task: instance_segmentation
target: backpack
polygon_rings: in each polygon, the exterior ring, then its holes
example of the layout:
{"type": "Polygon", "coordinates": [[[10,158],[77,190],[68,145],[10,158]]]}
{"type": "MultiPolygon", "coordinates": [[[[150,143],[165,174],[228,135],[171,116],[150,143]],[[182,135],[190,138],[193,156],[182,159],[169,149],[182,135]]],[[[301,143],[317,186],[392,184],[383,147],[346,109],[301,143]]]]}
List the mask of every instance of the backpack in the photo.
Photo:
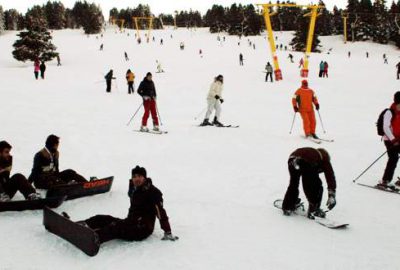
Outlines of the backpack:
{"type": "Polygon", "coordinates": [[[384,117],[385,113],[389,110],[392,114],[393,116],[393,112],[392,110],[387,108],[382,111],[379,116],[376,124],[377,128],[377,133],[379,136],[383,136],[385,135],[384,130],[384,117]]]}

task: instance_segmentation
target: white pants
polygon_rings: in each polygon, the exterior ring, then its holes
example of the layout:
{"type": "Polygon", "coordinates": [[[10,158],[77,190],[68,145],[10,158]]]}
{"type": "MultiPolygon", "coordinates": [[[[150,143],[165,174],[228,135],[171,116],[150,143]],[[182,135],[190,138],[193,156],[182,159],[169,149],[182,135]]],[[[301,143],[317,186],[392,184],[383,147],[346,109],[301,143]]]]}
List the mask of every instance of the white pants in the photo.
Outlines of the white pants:
{"type": "Polygon", "coordinates": [[[208,109],[205,118],[208,120],[214,110],[216,111],[215,113],[215,117],[219,120],[221,112],[221,102],[218,100],[214,98],[210,99],[207,99],[208,107],[208,109]]]}

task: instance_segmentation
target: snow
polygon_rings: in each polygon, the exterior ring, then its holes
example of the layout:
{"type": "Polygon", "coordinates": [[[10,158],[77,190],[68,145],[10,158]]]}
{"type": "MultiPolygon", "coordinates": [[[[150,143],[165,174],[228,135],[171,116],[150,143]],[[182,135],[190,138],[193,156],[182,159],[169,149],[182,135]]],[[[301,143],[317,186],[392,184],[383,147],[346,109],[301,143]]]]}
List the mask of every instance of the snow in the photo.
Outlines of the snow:
{"type": "MultiPolygon", "coordinates": [[[[53,133],[61,137],[61,169],[73,168],[85,176],[116,176],[111,193],[65,202],[56,212],[67,211],[73,220],[80,220],[96,214],[109,214],[120,217],[126,216],[129,205],[127,190],[131,168],[138,164],[146,167],[155,185],[162,190],[173,233],[181,237],[178,242],[161,242],[162,232],[157,223],[153,236],[142,242],[112,241],[104,244],[96,257],[90,258],[67,242],[46,231],[42,226],[42,211],[28,211],[20,213],[0,213],[0,269],[230,269],[400,269],[398,257],[400,238],[398,207],[400,198],[396,195],[369,189],[353,184],[352,180],[386,149],[376,134],[375,123],[380,112],[389,105],[398,86],[395,76],[398,52],[394,47],[363,42],[343,44],[342,37],[321,37],[324,53],[311,55],[309,85],[317,93],[327,134],[323,134],[318,122],[318,134],[336,141],[322,144],[331,154],[338,184],[336,208],[328,214],[329,218],[351,223],[347,230],[331,230],[301,217],[285,217],[272,204],[274,200],[283,197],[289,179],[286,162],[290,153],[297,148],[316,145],[302,139],[301,121],[297,116],[293,134],[288,135],[292,118],[291,97],[300,84],[298,62],[301,54],[293,53],[296,62],[292,65],[287,57],[289,52],[278,51],[284,80],[273,84],[264,82],[264,66],[271,58],[264,36],[249,37],[256,45],[256,50],[248,46],[245,38],[238,47],[238,38],[227,36],[225,43],[217,42],[217,35],[209,34],[207,29],[154,31],[157,42],[136,44],[132,30],[129,37],[108,28],[103,40],[85,36],[78,30],[54,31],[54,42],[61,55],[62,67],[56,67],[56,61],[48,64],[45,80],[34,81],[32,64],[15,62],[11,54],[16,32],[8,32],[0,37],[1,111],[1,137],[13,145],[14,171],[29,175],[34,154],[43,147],[46,136],[53,133]],[[129,127],[125,125],[142,101],[137,94],[128,96],[124,73],[129,67],[136,75],[136,87],[148,71],[152,71],[158,92],[158,105],[166,135],[141,134],[132,131],[139,128],[142,110],[129,127]],[[213,77],[222,73],[225,78],[224,102],[221,122],[228,124],[241,124],[239,129],[198,128],[202,116],[195,122],[194,118],[206,105],[206,96],[213,77]],[[111,94],[105,92],[104,74],[112,67],[117,78],[111,94]],[[329,79],[318,78],[318,63],[324,59],[330,64],[329,79]],[[166,73],[156,74],[156,59],[161,62],[166,73]],[[239,52],[244,54],[245,66],[239,67],[239,52]],[[383,65],[383,52],[389,57],[389,65],[383,65]],[[181,41],[185,41],[185,51],[178,49],[181,41]],[[130,62],[124,61],[124,50],[129,54],[130,62]],[[164,38],[164,46],[159,45],[159,38],[164,38]],[[104,43],[104,51],[99,51],[100,43],[104,43]],[[349,50],[353,53],[350,59],[346,56],[349,50]],[[199,49],[203,50],[203,59],[199,54],[199,49]],[[364,56],[368,49],[370,58],[364,56]]],[[[385,156],[359,181],[372,184],[380,180],[386,161],[385,156]]],[[[288,44],[293,33],[278,33],[278,43],[288,44]]]]}

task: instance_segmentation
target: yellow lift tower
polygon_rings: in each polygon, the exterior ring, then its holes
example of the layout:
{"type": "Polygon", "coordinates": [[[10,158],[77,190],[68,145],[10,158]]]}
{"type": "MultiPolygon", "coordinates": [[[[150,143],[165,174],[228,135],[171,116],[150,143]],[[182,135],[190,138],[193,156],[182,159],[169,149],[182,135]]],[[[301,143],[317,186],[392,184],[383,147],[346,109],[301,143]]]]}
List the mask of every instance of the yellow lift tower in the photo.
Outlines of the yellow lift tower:
{"type": "Polygon", "coordinates": [[[118,25],[119,28],[121,32],[123,31],[125,23],[125,19],[119,19],[115,18],[112,16],[110,16],[110,21],[112,25],[118,25]]]}
{"type": "Polygon", "coordinates": [[[140,39],[140,34],[138,21],[141,20],[147,20],[149,22],[147,38],[147,42],[151,41],[150,40],[150,37],[151,31],[153,28],[153,23],[154,17],[132,17],[133,21],[134,19],[135,26],[137,33],[137,38],[140,39]]]}

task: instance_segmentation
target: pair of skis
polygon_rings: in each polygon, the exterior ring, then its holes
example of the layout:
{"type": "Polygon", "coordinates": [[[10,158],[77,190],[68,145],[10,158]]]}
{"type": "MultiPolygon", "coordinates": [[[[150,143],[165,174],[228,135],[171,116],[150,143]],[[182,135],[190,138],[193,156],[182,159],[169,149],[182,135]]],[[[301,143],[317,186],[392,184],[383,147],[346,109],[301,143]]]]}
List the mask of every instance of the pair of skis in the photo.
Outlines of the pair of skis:
{"type": "Polygon", "coordinates": [[[138,130],[134,130],[134,132],[145,133],[159,135],[168,134],[168,131],[164,131],[158,130],[160,131],[150,130],[146,131],[138,130]]]}
{"type": "Polygon", "coordinates": [[[314,138],[310,136],[308,137],[304,138],[312,142],[318,144],[322,144],[320,143],[326,142],[331,143],[335,141],[333,139],[319,138],[314,138]]]}
{"type": "Polygon", "coordinates": [[[357,183],[358,185],[369,188],[383,191],[391,193],[398,194],[400,195],[400,188],[394,187],[383,187],[376,185],[370,185],[361,183],[357,183]]]}

